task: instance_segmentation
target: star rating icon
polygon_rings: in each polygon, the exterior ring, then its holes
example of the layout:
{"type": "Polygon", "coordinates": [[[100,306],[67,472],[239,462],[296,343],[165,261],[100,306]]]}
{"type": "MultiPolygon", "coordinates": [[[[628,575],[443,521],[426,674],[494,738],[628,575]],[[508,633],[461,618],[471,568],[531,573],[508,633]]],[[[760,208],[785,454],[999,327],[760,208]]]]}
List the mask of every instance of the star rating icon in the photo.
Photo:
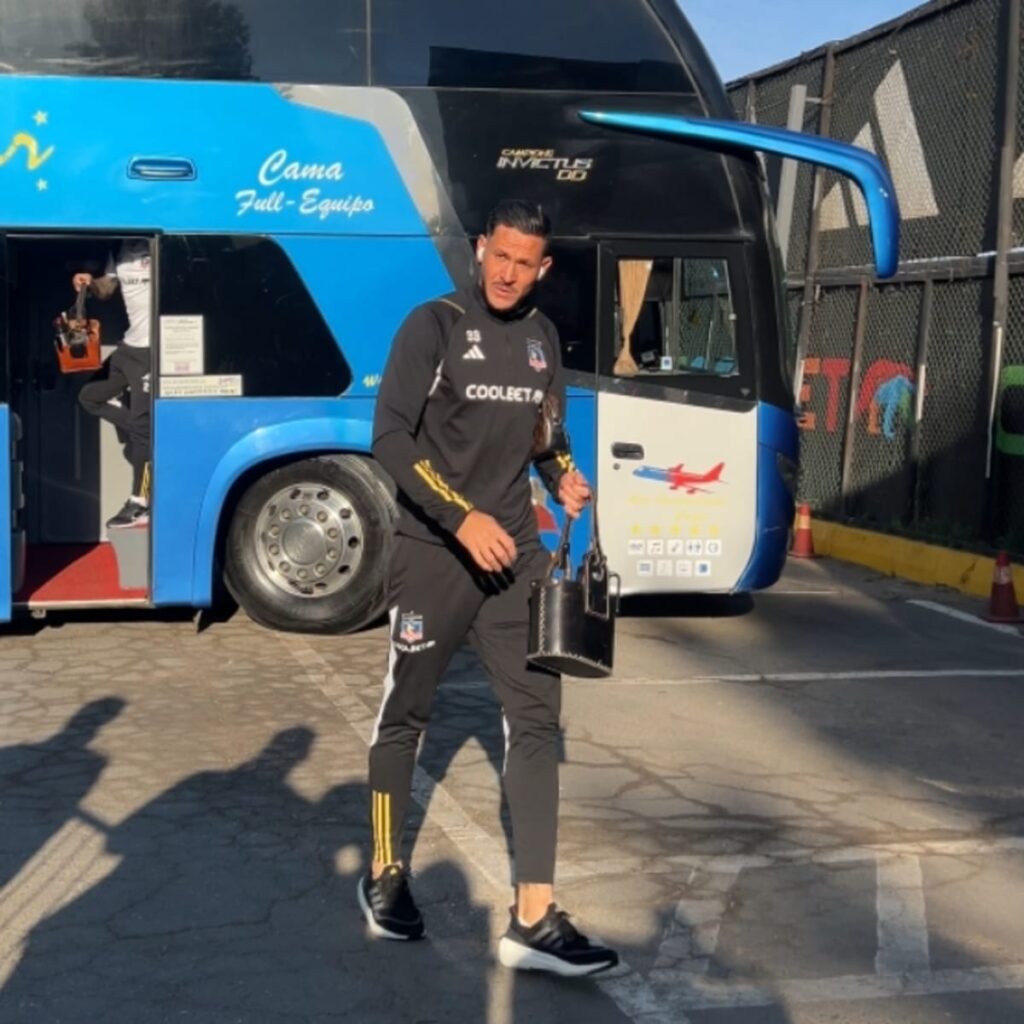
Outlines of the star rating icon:
{"type": "Polygon", "coordinates": [[[35,113],[34,118],[35,124],[38,126],[42,126],[48,124],[48,113],[44,111],[40,110],[35,113]]]}
{"type": "Polygon", "coordinates": [[[38,191],[43,192],[48,189],[48,182],[44,179],[41,178],[37,180],[36,185],[38,191]]]}

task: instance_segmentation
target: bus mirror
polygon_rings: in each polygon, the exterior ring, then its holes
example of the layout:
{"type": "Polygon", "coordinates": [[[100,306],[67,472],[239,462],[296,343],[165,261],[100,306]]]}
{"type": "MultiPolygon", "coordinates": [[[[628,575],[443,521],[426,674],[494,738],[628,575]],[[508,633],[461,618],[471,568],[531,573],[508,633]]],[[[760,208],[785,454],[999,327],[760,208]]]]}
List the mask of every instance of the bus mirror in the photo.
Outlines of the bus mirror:
{"type": "Polygon", "coordinates": [[[579,117],[589,123],[648,135],[675,137],[691,142],[707,144],[718,150],[760,151],[825,167],[849,177],[861,190],[867,206],[877,274],[883,278],[892,276],[898,267],[900,215],[894,185],[887,169],[874,153],[848,144],[799,132],[736,121],[721,121],[672,115],[619,112],[581,111],[579,117]]]}

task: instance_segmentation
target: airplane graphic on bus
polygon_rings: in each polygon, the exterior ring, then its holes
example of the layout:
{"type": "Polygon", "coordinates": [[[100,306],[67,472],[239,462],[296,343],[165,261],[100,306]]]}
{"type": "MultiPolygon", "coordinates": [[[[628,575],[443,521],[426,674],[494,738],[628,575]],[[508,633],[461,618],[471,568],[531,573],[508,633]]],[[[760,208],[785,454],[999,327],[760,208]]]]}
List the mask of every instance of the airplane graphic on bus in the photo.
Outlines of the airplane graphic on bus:
{"type": "Polygon", "coordinates": [[[686,494],[711,493],[711,486],[725,482],[720,478],[726,464],[722,461],[704,473],[685,471],[683,463],[665,469],[651,466],[643,466],[635,470],[633,475],[640,478],[654,480],[667,483],[670,490],[683,490],[686,494]]]}

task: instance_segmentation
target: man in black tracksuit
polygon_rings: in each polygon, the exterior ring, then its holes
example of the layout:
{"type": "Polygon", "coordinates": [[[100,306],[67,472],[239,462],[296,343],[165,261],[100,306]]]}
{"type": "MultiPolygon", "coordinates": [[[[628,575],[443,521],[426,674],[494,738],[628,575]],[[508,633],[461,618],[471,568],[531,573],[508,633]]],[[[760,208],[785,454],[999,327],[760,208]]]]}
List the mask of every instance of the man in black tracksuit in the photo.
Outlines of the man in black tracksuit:
{"type": "Polygon", "coordinates": [[[563,444],[534,458],[534,433],[542,400],[550,394],[565,411],[559,342],[554,325],[528,303],[529,294],[552,263],[545,250],[551,226],[537,205],[509,200],[493,210],[476,252],[481,265],[480,284],[420,306],[409,315],[394,341],[376,405],[372,452],[398,485],[400,512],[388,582],[391,635],[389,670],[369,758],[374,865],[359,887],[359,902],[372,932],[383,938],[412,939],[423,935],[423,922],[410,892],[399,850],[419,738],[427,723],[437,685],[454,652],[467,637],[486,667],[503,708],[506,736],[504,783],[512,819],[518,896],[498,954],[505,965],[580,976],[615,965],[616,953],[588,942],[553,903],[558,793],[558,731],[561,681],[557,676],[530,667],[526,660],[530,582],[544,575],[550,555],[540,543],[528,475],[532,460],[547,487],[571,516],[578,516],[590,493],[563,444]]]}

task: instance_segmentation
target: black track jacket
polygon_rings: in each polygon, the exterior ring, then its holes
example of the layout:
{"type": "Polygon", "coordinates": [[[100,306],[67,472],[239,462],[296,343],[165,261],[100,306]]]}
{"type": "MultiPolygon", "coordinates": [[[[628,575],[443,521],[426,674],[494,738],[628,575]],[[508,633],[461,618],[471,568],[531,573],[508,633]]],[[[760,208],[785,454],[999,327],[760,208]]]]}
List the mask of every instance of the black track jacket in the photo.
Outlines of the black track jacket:
{"type": "MultiPolygon", "coordinates": [[[[411,312],[396,335],[383,376],[375,411],[372,452],[398,485],[400,511],[397,532],[434,543],[448,543],[471,509],[492,515],[520,547],[539,540],[529,478],[534,431],[542,399],[550,392],[557,400],[560,415],[564,416],[564,391],[558,335],[554,325],[532,306],[501,317],[489,308],[478,286],[422,304],[411,312]]],[[[561,476],[573,466],[564,441],[558,449],[536,459],[537,471],[554,496],[561,476]]]]}

